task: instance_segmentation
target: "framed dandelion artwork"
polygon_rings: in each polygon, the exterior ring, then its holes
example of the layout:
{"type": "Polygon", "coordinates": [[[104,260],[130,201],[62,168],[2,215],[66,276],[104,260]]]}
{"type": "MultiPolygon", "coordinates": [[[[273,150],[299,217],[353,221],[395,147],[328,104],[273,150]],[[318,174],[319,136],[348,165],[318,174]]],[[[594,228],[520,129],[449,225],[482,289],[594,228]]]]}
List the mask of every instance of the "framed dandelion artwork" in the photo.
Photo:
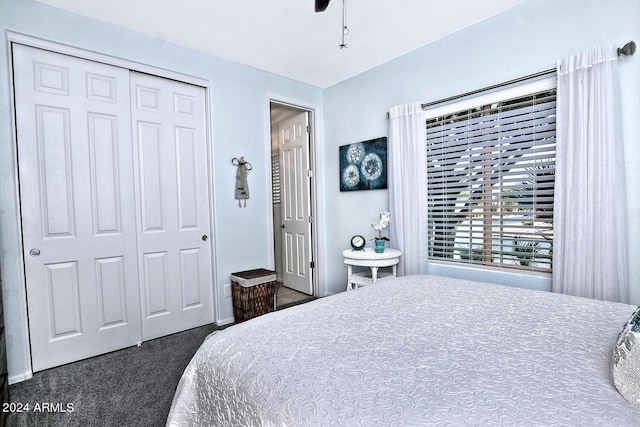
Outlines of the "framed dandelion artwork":
{"type": "Polygon", "coordinates": [[[383,137],[342,146],[339,147],[340,164],[340,191],[370,190],[387,188],[387,137],[383,137]]]}

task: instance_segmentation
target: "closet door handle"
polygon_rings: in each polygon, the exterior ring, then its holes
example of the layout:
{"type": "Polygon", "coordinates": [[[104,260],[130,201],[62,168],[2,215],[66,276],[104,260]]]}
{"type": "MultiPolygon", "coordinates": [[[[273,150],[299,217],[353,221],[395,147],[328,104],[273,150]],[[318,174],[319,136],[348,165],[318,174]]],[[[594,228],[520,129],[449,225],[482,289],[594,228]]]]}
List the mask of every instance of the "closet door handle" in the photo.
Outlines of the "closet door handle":
{"type": "Polygon", "coordinates": [[[203,241],[205,241],[209,238],[208,237],[207,235],[203,235],[202,238],[203,241]]]}
{"type": "Polygon", "coordinates": [[[40,251],[38,248],[34,248],[29,251],[30,256],[35,257],[39,256],[41,252],[40,251]]]}

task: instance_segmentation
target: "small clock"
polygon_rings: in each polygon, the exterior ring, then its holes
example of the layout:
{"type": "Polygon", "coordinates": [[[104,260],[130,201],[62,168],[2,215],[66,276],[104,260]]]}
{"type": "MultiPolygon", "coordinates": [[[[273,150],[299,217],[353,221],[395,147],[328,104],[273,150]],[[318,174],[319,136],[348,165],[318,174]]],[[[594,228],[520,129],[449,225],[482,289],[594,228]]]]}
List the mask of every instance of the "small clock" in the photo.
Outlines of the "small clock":
{"type": "Polygon", "coordinates": [[[359,235],[354,235],[351,239],[351,245],[353,250],[363,250],[365,246],[366,242],[366,241],[363,236],[359,235]]]}

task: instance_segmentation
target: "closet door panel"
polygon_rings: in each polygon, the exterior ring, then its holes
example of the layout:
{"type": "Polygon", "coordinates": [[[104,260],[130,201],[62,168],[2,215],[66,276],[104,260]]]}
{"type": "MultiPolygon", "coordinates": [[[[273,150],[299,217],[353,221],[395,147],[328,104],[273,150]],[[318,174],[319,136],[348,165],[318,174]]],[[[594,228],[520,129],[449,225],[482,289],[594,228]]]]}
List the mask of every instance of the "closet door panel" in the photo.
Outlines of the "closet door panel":
{"type": "Polygon", "coordinates": [[[141,273],[141,282],[146,283],[142,324],[144,340],[213,322],[213,281],[211,254],[210,212],[205,100],[205,90],[200,87],[139,73],[131,73],[132,110],[133,126],[136,130],[137,176],[139,184],[141,205],[138,241],[141,259],[146,260],[147,266],[141,273]],[[162,264],[148,261],[155,258],[162,253],[162,264]]]}
{"type": "Polygon", "coordinates": [[[144,255],[144,287],[146,298],[146,307],[145,314],[148,319],[169,314],[170,308],[168,303],[169,297],[168,269],[166,252],[160,252],[156,253],[148,253],[144,255]]]}
{"type": "Polygon", "coordinates": [[[126,296],[125,283],[124,260],[122,257],[114,257],[96,260],[96,265],[98,288],[98,306],[100,318],[100,329],[109,328],[122,325],[127,323],[126,296]]]}
{"type": "Polygon", "coordinates": [[[40,207],[44,231],[43,238],[54,238],[64,236],[75,236],[74,203],[71,161],[70,113],[68,109],[36,105],[35,123],[37,130],[35,145],[29,154],[37,156],[34,171],[38,173],[36,183],[41,199],[40,207]]]}
{"type": "Polygon", "coordinates": [[[91,186],[94,234],[122,233],[122,218],[120,206],[121,195],[120,190],[120,172],[118,166],[120,162],[118,147],[118,137],[117,133],[118,117],[111,115],[90,113],[88,117],[89,121],[89,144],[91,168],[91,186]]]}
{"type": "Polygon", "coordinates": [[[134,194],[133,163],[130,114],[129,71],[124,69],[21,45],[13,44],[13,55],[18,145],[19,179],[26,280],[33,370],[37,371],[136,344],[141,341],[140,306],[134,194]]]}
{"type": "Polygon", "coordinates": [[[167,215],[164,211],[163,194],[163,178],[161,145],[160,124],[140,122],[137,123],[138,133],[139,152],[141,205],[142,211],[142,228],[143,232],[157,232],[166,231],[164,227],[164,217],[167,215]]]}
{"type": "Polygon", "coordinates": [[[197,174],[197,169],[193,169],[193,165],[197,163],[197,136],[194,129],[176,128],[175,133],[176,149],[177,183],[179,214],[178,221],[178,225],[181,230],[193,229],[197,230],[199,228],[198,201],[198,190],[199,186],[197,174]]]}

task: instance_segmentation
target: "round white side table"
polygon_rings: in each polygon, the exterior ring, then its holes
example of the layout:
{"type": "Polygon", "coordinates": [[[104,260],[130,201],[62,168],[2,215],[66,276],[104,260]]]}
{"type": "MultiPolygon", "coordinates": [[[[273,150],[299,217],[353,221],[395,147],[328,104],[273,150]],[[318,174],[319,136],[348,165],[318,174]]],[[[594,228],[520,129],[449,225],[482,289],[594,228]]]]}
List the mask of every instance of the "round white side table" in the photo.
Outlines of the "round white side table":
{"type": "Polygon", "coordinates": [[[387,247],[383,253],[376,253],[374,248],[365,248],[362,250],[357,250],[347,249],[343,251],[344,262],[348,268],[348,274],[347,291],[351,291],[360,286],[374,284],[387,278],[396,277],[397,271],[397,265],[402,254],[400,250],[387,247]],[[368,271],[357,272],[353,273],[353,266],[368,267],[368,271]],[[377,272],[380,267],[392,267],[392,272],[377,272]]]}

